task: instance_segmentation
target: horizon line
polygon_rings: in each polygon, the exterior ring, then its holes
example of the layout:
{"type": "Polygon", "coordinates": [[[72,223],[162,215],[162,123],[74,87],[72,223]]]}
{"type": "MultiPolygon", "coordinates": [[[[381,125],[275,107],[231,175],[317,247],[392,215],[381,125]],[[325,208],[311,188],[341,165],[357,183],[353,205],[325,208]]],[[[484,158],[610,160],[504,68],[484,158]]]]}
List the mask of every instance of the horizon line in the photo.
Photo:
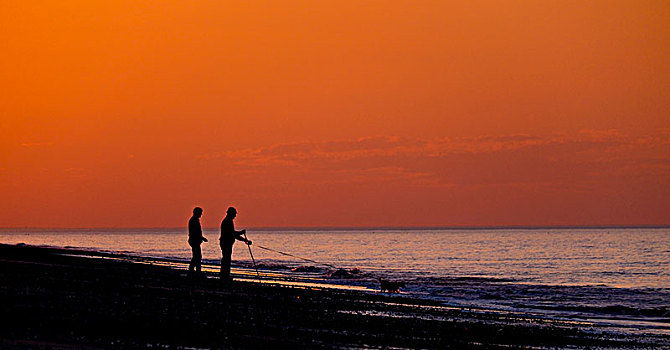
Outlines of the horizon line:
{"type": "MultiPolygon", "coordinates": [[[[245,228],[249,230],[267,231],[265,230],[300,231],[339,231],[362,230],[366,231],[379,230],[465,230],[523,229],[525,230],[538,229],[657,229],[670,228],[670,224],[654,224],[652,225],[501,225],[479,226],[449,226],[445,225],[435,226],[260,226],[256,227],[252,226],[245,228]]],[[[13,229],[24,230],[34,229],[45,230],[49,229],[58,230],[128,230],[139,229],[143,230],[156,229],[179,229],[183,227],[179,226],[148,226],[144,227],[122,226],[115,227],[109,226],[74,227],[22,226],[11,226],[7,227],[0,227],[1,230],[9,230],[13,229]]],[[[219,229],[219,226],[209,226],[202,229],[219,229]]]]}

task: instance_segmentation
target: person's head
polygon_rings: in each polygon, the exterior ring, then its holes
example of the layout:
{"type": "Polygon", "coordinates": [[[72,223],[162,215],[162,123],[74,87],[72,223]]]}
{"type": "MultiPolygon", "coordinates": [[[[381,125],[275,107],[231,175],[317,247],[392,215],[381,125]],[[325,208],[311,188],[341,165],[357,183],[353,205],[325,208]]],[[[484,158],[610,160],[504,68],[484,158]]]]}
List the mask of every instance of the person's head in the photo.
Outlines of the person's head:
{"type": "Polygon", "coordinates": [[[195,207],[193,210],[193,215],[197,217],[201,217],[203,212],[203,209],[199,207],[195,207]]]}
{"type": "Polygon", "coordinates": [[[233,207],[229,207],[227,210],[227,216],[232,217],[230,218],[235,218],[237,214],[237,210],[233,207]]]}

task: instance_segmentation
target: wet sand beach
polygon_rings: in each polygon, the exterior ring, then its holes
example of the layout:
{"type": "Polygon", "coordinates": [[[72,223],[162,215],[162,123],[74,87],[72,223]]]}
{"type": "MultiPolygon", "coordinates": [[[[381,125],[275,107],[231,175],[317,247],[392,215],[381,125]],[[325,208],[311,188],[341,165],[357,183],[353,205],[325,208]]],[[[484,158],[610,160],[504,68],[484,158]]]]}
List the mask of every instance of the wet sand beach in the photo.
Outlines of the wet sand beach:
{"type": "Polygon", "coordinates": [[[186,277],[185,271],[168,267],[152,260],[96,252],[14,245],[0,245],[0,311],[0,348],[19,349],[89,349],[174,348],[255,349],[370,348],[426,348],[482,349],[513,348],[655,348],[667,346],[667,339],[618,335],[613,331],[586,323],[554,320],[460,308],[451,308],[433,301],[413,299],[384,293],[370,293],[322,288],[305,288],[238,281],[223,286],[214,276],[195,279],[186,277]]]}

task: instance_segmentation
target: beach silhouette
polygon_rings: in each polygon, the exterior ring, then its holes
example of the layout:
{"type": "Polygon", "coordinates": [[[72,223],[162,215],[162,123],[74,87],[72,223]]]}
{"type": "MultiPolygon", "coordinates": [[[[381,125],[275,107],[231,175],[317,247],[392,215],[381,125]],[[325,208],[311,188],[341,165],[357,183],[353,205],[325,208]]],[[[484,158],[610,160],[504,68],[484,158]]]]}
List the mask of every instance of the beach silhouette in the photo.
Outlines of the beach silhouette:
{"type": "Polygon", "coordinates": [[[237,210],[233,207],[229,207],[226,212],[226,215],[222,221],[221,226],[220,246],[222,254],[220,274],[219,275],[222,282],[231,282],[230,272],[231,262],[233,250],[233,246],[236,240],[242,241],[249,245],[253,242],[242,236],[246,234],[246,230],[235,231],[234,220],[237,215],[237,210]]]}
{"type": "Polygon", "coordinates": [[[6,317],[0,318],[0,347],[19,350],[41,348],[103,348],[110,349],[143,348],[306,349],[315,348],[364,348],[421,348],[425,349],[460,348],[466,343],[469,349],[513,348],[665,348],[670,342],[661,338],[647,338],[635,334],[619,339],[612,331],[579,326],[572,320],[551,319],[551,326],[541,326],[544,321],[531,315],[446,307],[440,303],[374,293],[358,293],[319,288],[294,287],[241,281],[221,290],[217,279],[201,279],[196,287],[178,271],[150,258],[91,251],[0,244],[0,280],[0,307],[6,317]]]}
{"type": "Polygon", "coordinates": [[[190,261],[188,269],[189,273],[189,276],[200,275],[201,271],[201,263],[202,257],[201,244],[208,241],[203,235],[200,220],[203,213],[203,209],[199,207],[195,207],[193,210],[193,214],[188,223],[188,242],[192,250],[192,257],[190,261]]]}

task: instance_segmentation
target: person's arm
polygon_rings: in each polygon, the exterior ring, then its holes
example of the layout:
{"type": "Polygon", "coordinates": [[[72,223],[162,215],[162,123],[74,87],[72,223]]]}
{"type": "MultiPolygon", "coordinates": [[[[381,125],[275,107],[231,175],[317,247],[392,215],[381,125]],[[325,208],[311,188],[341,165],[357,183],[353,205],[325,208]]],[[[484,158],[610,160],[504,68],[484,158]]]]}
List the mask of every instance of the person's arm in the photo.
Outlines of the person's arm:
{"type": "Polygon", "coordinates": [[[200,236],[201,242],[208,242],[208,241],[203,235],[203,231],[200,223],[198,220],[198,229],[200,233],[200,236]]]}
{"type": "Polygon", "coordinates": [[[241,235],[244,235],[246,232],[246,230],[244,229],[240,231],[235,231],[236,237],[235,237],[236,239],[246,243],[246,244],[251,245],[252,243],[252,241],[247,239],[241,235]]]}

